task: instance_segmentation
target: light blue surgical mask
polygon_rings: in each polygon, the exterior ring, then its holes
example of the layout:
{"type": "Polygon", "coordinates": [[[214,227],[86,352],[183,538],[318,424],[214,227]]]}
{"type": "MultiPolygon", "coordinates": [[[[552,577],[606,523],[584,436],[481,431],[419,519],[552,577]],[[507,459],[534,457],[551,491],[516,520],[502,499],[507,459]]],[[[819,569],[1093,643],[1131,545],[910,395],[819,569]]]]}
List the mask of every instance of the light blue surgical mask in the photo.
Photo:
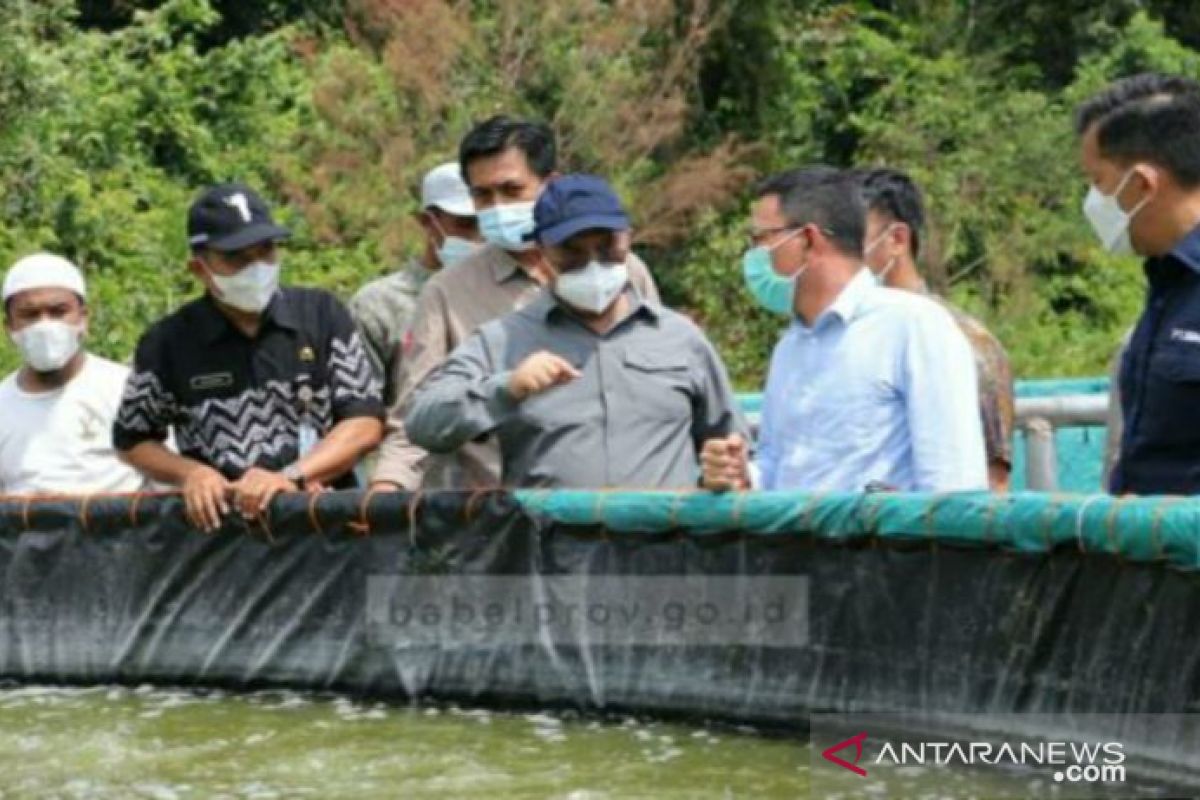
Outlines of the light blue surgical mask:
{"type": "Polygon", "coordinates": [[[488,242],[508,251],[526,251],[536,247],[536,242],[523,238],[534,231],[535,225],[533,213],[535,201],[527,201],[493,206],[478,212],[478,220],[481,233],[488,242]]]}
{"type": "Polygon", "coordinates": [[[794,312],[794,297],[796,282],[807,269],[806,265],[790,276],[783,276],[776,272],[773,266],[771,252],[786,241],[800,232],[797,230],[770,247],[763,245],[751,248],[743,255],[743,275],[748,289],[757,302],[767,310],[778,314],[791,316],[794,312]]]}
{"type": "Polygon", "coordinates": [[[444,268],[453,266],[471,256],[481,248],[480,243],[456,236],[445,235],[442,243],[437,249],[437,256],[439,261],[444,268]]]}

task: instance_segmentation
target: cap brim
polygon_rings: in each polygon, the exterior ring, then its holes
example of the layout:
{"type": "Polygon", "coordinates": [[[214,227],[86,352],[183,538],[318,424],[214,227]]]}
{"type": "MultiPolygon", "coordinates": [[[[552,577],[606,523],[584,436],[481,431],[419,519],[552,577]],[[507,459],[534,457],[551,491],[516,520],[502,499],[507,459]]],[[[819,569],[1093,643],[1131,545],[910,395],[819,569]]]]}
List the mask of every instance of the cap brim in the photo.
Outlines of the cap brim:
{"type": "Polygon", "coordinates": [[[585,230],[601,230],[624,231],[631,229],[628,217],[623,214],[596,214],[571,219],[545,229],[535,231],[533,238],[543,244],[554,246],[560,245],[568,239],[578,233],[585,230]]]}
{"type": "Polygon", "coordinates": [[[287,229],[268,222],[249,226],[231,235],[218,239],[211,239],[203,245],[218,252],[230,252],[239,250],[268,241],[277,241],[291,237],[291,232],[287,229]]]}
{"type": "Polygon", "coordinates": [[[473,202],[469,201],[464,202],[447,200],[437,200],[429,203],[425,208],[436,208],[448,214],[459,217],[464,217],[473,218],[477,216],[477,211],[473,202]]]}

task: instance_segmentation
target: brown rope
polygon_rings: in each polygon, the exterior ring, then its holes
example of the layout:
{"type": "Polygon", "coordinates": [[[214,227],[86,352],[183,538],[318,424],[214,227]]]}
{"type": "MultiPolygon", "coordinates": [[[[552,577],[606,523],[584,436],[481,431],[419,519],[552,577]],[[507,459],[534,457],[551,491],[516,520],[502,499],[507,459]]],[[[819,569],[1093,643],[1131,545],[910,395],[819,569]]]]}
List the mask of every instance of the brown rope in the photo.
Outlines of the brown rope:
{"type": "Polygon", "coordinates": [[[267,541],[272,545],[276,545],[276,540],[272,532],[270,522],[270,505],[269,505],[252,519],[262,530],[267,541]]]}
{"type": "Polygon", "coordinates": [[[137,516],[140,503],[143,496],[140,492],[133,496],[130,507],[130,519],[131,527],[138,528],[138,516],[137,516]]]}
{"type": "MultiPolygon", "coordinates": [[[[1116,554],[1121,556],[1121,549],[1119,540],[1116,536],[1115,528],[1115,524],[1122,505],[1132,496],[1126,495],[1116,498],[1110,511],[1106,518],[1105,526],[1106,536],[1116,554]]],[[[1081,541],[1081,552],[1087,552],[1083,545],[1081,541]]]]}
{"type": "Polygon", "coordinates": [[[672,530],[676,530],[680,528],[678,518],[680,509],[684,496],[682,493],[674,494],[671,500],[669,519],[669,524],[672,530]]]}
{"type": "Polygon", "coordinates": [[[309,523],[319,536],[326,536],[325,531],[320,521],[318,508],[321,492],[312,492],[309,496],[307,511],[309,523]]]}
{"type": "Polygon", "coordinates": [[[731,515],[732,526],[736,529],[741,529],[741,520],[742,508],[747,493],[743,491],[736,491],[733,495],[733,507],[731,515]]]}
{"type": "Polygon", "coordinates": [[[1048,499],[1047,508],[1040,512],[1039,517],[1039,531],[1043,540],[1043,544],[1047,553],[1053,552],[1054,546],[1053,536],[1052,532],[1053,528],[1053,516],[1058,511],[1065,500],[1066,496],[1058,494],[1053,494],[1048,499]],[[1047,520],[1049,520],[1049,530],[1047,530],[1047,520]]]}
{"type": "Polygon", "coordinates": [[[407,515],[409,526],[409,533],[410,543],[413,548],[417,547],[417,524],[419,512],[419,508],[424,496],[423,492],[419,491],[414,492],[406,508],[407,515]]]}
{"type": "Polygon", "coordinates": [[[815,533],[813,514],[825,495],[822,493],[816,493],[811,495],[804,502],[804,512],[802,518],[805,531],[809,533],[815,533]]]}
{"type": "Polygon", "coordinates": [[[356,534],[365,537],[371,535],[369,512],[370,503],[373,498],[380,490],[376,488],[369,488],[360,503],[359,510],[359,520],[347,523],[347,528],[356,534]]]}
{"type": "Polygon", "coordinates": [[[595,494],[596,498],[593,509],[593,514],[597,523],[600,527],[602,540],[609,543],[612,539],[610,531],[604,519],[603,514],[604,507],[607,494],[607,490],[598,490],[595,494]]]}
{"type": "Polygon", "coordinates": [[[933,531],[937,509],[939,504],[944,498],[938,495],[935,495],[930,498],[928,506],[922,517],[922,523],[924,538],[931,541],[935,547],[938,541],[934,529],[933,531]]]}
{"type": "Polygon", "coordinates": [[[1181,502],[1187,498],[1174,496],[1165,498],[1157,504],[1153,515],[1150,534],[1157,560],[1165,560],[1166,556],[1161,537],[1161,529],[1167,509],[1181,502]]]}
{"type": "Polygon", "coordinates": [[[468,522],[472,521],[478,512],[478,507],[488,495],[492,494],[492,490],[486,489],[476,489],[471,491],[464,508],[464,519],[468,522]]]}
{"type": "Polygon", "coordinates": [[[987,511],[985,515],[983,535],[984,545],[990,547],[995,543],[992,534],[992,530],[995,518],[998,501],[1006,501],[1006,498],[1002,498],[998,496],[989,494],[987,502],[987,511]]]}
{"type": "Polygon", "coordinates": [[[80,512],[80,519],[82,530],[85,535],[90,535],[89,505],[93,495],[86,495],[81,499],[80,512]]]}
{"type": "Polygon", "coordinates": [[[880,508],[882,504],[881,499],[878,495],[883,493],[865,493],[860,500],[860,505],[863,509],[858,516],[867,529],[863,532],[871,534],[877,546],[880,532],[876,530],[881,512],[880,508]]]}

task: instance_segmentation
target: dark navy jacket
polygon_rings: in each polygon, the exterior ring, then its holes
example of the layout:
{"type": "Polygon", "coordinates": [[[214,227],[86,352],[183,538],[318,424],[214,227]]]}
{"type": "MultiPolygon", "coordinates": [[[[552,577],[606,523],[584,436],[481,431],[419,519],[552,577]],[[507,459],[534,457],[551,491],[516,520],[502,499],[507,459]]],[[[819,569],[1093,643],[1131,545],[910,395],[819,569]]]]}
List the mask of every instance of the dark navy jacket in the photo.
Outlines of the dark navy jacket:
{"type": "Polygon", "coordinates": [[[1200,226],[1196,227],[1167,255],[1146,259],[1145,271],[1149,284],[1146,307],[1136,327],[1121,366],[1120,385],[1122,408],[1125,425],[1118,462],[1112,476],[1110,489],[1115,493],[1200,495],[1200,226]]]}

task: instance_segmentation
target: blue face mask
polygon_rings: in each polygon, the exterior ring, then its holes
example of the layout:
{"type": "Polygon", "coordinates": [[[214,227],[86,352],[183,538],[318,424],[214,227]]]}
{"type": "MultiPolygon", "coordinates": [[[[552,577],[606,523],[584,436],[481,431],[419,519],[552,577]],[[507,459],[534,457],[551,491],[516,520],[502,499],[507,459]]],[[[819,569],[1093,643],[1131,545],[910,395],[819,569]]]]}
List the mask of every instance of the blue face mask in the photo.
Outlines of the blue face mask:
{"type": "Polygon", "coordinates": [[[526,241],[524,237],[532,233],[535,227],[533,212],[535,201],[529,201],[495,206],[478,212],[478,220],[481,233],[488,242],[508,251],[523,251],[535,248],[536,244],[533,240],[526,241]]]}
{"type": "Polygon", "coordinates": [[[807,268],[802,268],[790,276],[783,276],[776,272],[772,264],[771,252],[790,237],[789,236],[772,246],[757,246],[747,251],[743,258],[743,275],[748,289],[757,302],[766,309],[774,313],[791,316],[794,312],[794,296],[796,282],[807,268]]]}
{"type": "Polygon", "coordinates": [[[450,267],[468,258],[480,249],[481,244],[456,236],[449,235],[444,237],[443,242],[437,249],[438,260],[443,267],[450,267]]]}

